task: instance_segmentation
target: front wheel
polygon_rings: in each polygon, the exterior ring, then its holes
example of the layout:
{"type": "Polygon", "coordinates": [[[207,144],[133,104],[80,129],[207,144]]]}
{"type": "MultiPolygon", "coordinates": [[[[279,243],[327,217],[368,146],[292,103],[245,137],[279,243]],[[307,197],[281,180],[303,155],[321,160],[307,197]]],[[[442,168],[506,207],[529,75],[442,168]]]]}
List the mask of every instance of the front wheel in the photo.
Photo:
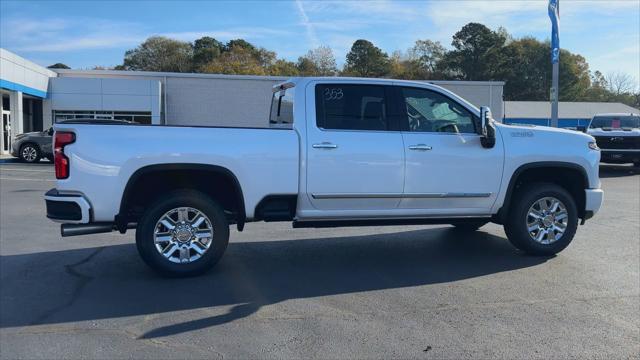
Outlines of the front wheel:
{"type": "Polygon", "coordinates": [[[555,254],[561,251],[569,245],[573,238],[577,229],[578,219],[577,207],[574,199],[565,189],[555,184],[543,183],[534,183],[523,188],[516,196],[510,209],[509,216],[505,224],[505,230],[508,238],[513,245],[528,254],[546,256],[555,254]]]}
{"type": "Polygon", "coordinates": [[[138,223],[136,234],[136,242],[138,251],[145,263],[162,275],[173,277],[193,276],[203,273],[211,268],[219,261],[227,247],[229,236],[229,226],[223,209],[205,194],[196,191],[186,190],[181,190],[169,194],[149,207],[138,223]]]}

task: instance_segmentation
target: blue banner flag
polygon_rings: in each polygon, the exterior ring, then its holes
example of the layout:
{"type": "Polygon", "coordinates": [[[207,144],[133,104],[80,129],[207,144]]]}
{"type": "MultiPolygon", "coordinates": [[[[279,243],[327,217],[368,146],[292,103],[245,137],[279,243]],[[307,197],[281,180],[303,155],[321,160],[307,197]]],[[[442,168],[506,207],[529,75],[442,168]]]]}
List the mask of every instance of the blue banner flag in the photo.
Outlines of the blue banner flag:
{"type": "Polygon", "coordinates": [[[559,0],[549,0],[548,9],[548,13],[551,20],[552,26],[551,49],[551,59],[552,63],[558,63],[559,59],[560,48],[559,41],[559,0]]]}

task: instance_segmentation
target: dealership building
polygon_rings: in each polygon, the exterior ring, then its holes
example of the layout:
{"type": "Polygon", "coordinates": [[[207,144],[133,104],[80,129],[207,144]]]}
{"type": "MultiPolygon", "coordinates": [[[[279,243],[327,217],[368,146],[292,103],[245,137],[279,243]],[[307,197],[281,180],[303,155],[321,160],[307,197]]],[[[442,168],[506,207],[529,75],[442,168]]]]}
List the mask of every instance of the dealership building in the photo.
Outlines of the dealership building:
{"type": "MultiPolygon", "coordinates": [[[[120,119],[152,124],[214,126],[267,127],[272,86],[287,79],[286,77],[221,75],[209,74],[98,70],[52,70],[45,68],[0,47],[0,93],[2,97],[2,125],[0,129],[1,153],[8,154],[13,135],[47,129],[54,122],[77,118],[120,119]]],[[[503,82],[467,81],[429,81],[452,91],[479,107],[490,105],[495,119],[501,119],[503,114],[503,82]]]]}

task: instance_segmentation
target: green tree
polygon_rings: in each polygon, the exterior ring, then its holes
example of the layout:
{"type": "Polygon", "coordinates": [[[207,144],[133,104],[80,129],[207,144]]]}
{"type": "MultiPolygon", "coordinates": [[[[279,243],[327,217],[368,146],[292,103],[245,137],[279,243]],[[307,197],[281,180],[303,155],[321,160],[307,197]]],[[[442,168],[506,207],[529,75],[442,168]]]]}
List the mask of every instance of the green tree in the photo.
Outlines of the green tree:
{"type": "Polygon", "coordinates": [[[195,40],[193,47],[193,67],[196,71],[219,56],[225,47],[224,44],[211,37],[206,36],[199,39],[195,40]]]}
{"type": "Polygon", "coordinates": [[[315,63],[310,58],[302,56],[304,57],[299,57],[297,62],[296,67],[300,76],[318,76],[320,72],[315,63]]]}
{"type": "Polygon", "coordinates": [[[125,69],[130,70],[169,72],[189,72],[192,68],[192,62],[193,50],[191,44],[185,42],[154,35],[146,40],[136,48],[126,51],[123,64],[125,69]]]}
{"type": "Polygon", "coordinates": [[[450,76],[464,80],[492,80],[496,79],[496,72],[499,68],[496,60],[501,54],[501,50],[507,39],[504,32],[497,32],[493,31],[484,25],[477,23],[469,23],[453,36],[452,46],[456,49],[447,53],[444,61],[450,76]]]}
{"type": "MultiPolygon", "coordinates": [[[[496,80],[505,80],[504,96],[506,100],[530,100],[545,101],[549,100],[551,80],[550,44],[530,37],[526,37],[521,39],[513,41],[503,48],[501,55],[495,59],[498,69],[494,73],[496,80]]],[[[584,99],[591,84],[591,80],[588,65],[584,57],[562,49],[560,54],[559,97],[560,101],[577,101],[584,99]]]]}
{"type": "Polygon", "coordinates": [[[408,60],[406,66],[414,79],[437,79],[442,78],[442,70],[440,64],[446,54],[446,50],[440,42],[428,40],[417,40],[412,48],[408,49],[408,60]]]}
{"type": "Polygon", "coordinates": [[[254,51],[244,47],[238,46],[234,46],[227,50],[226,50],[219,56],[212,61],[202,67],[200,71],[207,73],[246,75],[267,75],[267,70],[256,57],[254,51]]]}
{"type": "Polygon", "coordinates": [[[270,66],[268,71],[269,75],[278,76],[295,76],[299,75],[299,71],[295,63],[283,59],[279,59],[274,62],[274,64],[270,66]]]}
{"type": "Polygon", "coordinates": [[[250,51],[252,51],[256,50],[256,47],[252,44],[243,39],[233,39],[228,42],[225,46],[225,51],[228,51],[235,47],[238,47],[246,49],[250,51]]]}
{"type": "Polygon", "coordinates": [[[47,68],[52,69],[70,69],[70,67],[63,63],[56,63],[47,67],[47,68]]]}
{"type": "Polygon", "coordinates": [[[343,74],[364,77],[382,77],[388,74],[389,68],[389,58],[387,54],[367,40],[360,39],[355,41],[346,57],[346,61],[343,74]]]}

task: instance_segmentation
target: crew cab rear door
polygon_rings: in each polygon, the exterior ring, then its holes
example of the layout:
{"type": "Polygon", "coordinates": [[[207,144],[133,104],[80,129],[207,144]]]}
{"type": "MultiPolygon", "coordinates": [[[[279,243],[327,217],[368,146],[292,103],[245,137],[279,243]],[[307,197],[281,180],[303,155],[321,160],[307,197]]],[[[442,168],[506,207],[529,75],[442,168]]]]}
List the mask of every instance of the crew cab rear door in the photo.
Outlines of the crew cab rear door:
{"type": "Polygon", "coordinates": [[[430,89],[404,86],[394,88],[404,113],[400,120],[406,161],[404,195],[399,207],[406,210],[415,209],[423,211],[424,215],[457,215],[472,216],[489,214],[497,196],[501,183],[503,164],[503,144],[499,135],[493,148],[483,148],[480,142],[480,136],[476,133],[477,119],[475,112],[445,93],[430,89]]]}
{"type": "Polygon", "coordinates": [[[315,102],[306,108],[307,124],[307,165],[307,195],[312,206],[317,210],[327,211],[326,216],[332,216],[331,210],[340,211],[345,215],[344,211],[356,211],[351,213],[360,216],[381,214],[381,211],[397,208],[403,191],[404,175],[404,153],[401,133],[397,127],[397,117],[391,117],[387,96],[390,87],[372,82],[363,83],[333,82],[319,82],[308,85],[307,96],[315,96],[315,102]]]}

